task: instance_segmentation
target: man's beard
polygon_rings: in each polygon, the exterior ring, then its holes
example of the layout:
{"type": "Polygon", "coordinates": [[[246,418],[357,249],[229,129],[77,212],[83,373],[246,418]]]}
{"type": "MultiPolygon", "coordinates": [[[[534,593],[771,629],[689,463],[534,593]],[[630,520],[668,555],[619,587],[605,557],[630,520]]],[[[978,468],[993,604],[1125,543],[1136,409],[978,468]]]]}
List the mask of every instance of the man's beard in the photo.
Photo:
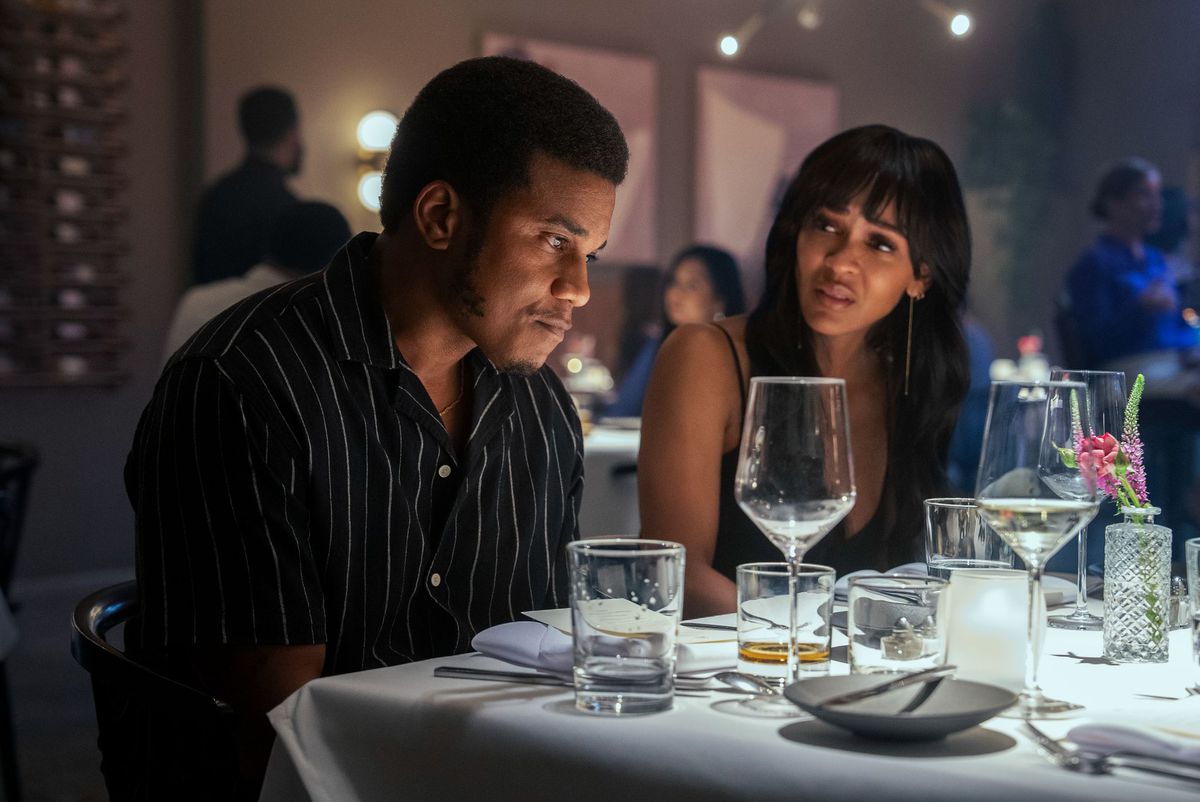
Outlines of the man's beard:
{"type": "MultiPolygon", "coordinates": [[[[475,280],[483,247],[483,236],[484,224],[475,224],[468,233],[464,258],[461,265],[452,276],[450,282],[450,289],[452,296],[466,315],[481,318],[486,317],[485,308],[486,301],[477,291],[475,280]]],[[[543,365],[530,361],[517,359],[497,362],[493,359],[493,364],[502,373],[528,378],[536,374],[543,365]]],[[[491,355],[484,354],[491,360],[491,355]]]]}

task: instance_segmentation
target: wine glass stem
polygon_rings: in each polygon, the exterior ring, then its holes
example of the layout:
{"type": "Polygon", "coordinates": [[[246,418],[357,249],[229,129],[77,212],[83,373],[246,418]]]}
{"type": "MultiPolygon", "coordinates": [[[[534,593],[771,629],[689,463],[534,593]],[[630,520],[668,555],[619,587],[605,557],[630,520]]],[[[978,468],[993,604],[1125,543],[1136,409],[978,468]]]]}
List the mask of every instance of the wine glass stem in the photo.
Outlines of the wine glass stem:
{"type": "Polygon", "coordinates": [[[798,671],[799,664],[797,651],[798,633],[799,572],[803,554],[799,549],[792,547],[787,550],[787,559],[789,566],[789,636],[787,658],[787,683],[793,683],[799,680],[798,671]]]}
{"type": "Polygon", "coordinates": [[[1088,614],[1087,581],[1087,544],[1088,524],[1085,523],[1078,536],[1077,594],[1075,616],[1087,618],[1088,614]]]}
{"type": "Polygon", "coordinates": [[[1026,665],[1024,695],[1030,700],[1035,700],[1042,694],[1037,679],[1038,667],[1038,647],[1036,635],[1039,612],[1043,566],[1039,564],[1030,564],[1028,568],[1029,601],[1027,619],[1027,634],[1026,665]]]}

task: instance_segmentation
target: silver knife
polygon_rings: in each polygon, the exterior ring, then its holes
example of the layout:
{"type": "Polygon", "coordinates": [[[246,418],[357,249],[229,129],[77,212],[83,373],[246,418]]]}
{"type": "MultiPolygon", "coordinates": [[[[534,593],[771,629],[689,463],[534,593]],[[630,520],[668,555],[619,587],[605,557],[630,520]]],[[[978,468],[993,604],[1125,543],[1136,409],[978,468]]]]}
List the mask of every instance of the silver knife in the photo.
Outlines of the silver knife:
{"type": "Polygon", "coordinates": [[[903,675],[889,681],[866,688],[837,695],[819,702],[822,707],[845,704],[869,698],[916,683],[925,682],[952,674],[957,668],[953,665],[942,665],[903,675]]]}
{"type": "Polygon", "coordinates": [[[479,669],[455,666],[438,666],[434,668],[434,677],[444,677],[502,681],[562,687],[572,686],[572,683],[564,678],[552,675],[528,672],[479,669]]]}

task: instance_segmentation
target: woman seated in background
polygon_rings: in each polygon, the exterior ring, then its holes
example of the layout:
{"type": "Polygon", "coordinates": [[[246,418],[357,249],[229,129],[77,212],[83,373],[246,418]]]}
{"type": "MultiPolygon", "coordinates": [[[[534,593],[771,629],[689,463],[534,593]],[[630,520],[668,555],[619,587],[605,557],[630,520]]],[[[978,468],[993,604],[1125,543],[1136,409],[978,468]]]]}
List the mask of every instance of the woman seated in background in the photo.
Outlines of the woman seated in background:
{"type": "Polygon", "coordinates": [[[676,254],[666,275],[662,299],[662,333],[647,340],[632,363],[621,382],[616,400],[604,411],[608,417],[637,417],[641,415],[643,398],[659,346],[676,327],[691,323],[705,323],[744,313],[745,305],[738,267],[734,256],[719,248],[699,244],[689,246],[676,254]]]}
{"type": "Polygon", "coordinates": [[[1070,270],[1065,281],[1072,314],[1083,351],[1083,367],[1125,371],[1130,382],[1138,372],[1146,373],[1148,394],[1200,398],[1200,372],[1187,370],[1200,362],[1200,334],[1185,321],[1178,291],[1163,255],[1145,240],[1158,230],[1162,221],[1161,178],[1155,166],[1139,158],[1129,158],[1110,167],[1100,181],[1090,211],[1104,227],[1097,239],[1070,270]]]}
{"type": "Polygon", "coordinates": [[[766,249],[766,292],[753,313],[712,323],[681,326],[662,346],[646,397],[639,462],[639,494],[643,536],[678,541],[688,548],[685,609],[690,617],[735,610],[735,568],[740,563],[782,560],[782,555],[740,509],[734,497],[734,478],[750,376],[769,375],[834,376],[846,381],[857,499],[846,519],[807,553],[805,561],[831,565],[841,574],[864,568],[882,569],[913,559],[923,531],[922,499],[944,493],[946,452],[959,405],[968,387],[968,357],[957,313],[969,278],[970,238],[960,189],[952,163],[936,144],[878,124],[849,130],[822,144],[806,158],[788,189],[769,234],[766,249]]]}

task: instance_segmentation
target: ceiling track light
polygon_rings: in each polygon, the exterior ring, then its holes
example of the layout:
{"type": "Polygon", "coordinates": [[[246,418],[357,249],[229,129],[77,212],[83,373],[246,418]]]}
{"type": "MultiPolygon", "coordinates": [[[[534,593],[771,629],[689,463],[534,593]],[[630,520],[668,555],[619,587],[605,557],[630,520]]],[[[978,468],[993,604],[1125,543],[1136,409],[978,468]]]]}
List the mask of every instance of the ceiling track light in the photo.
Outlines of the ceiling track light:
{"type": "Polygon", "coordinates": [[[971,15],[964,10],[952,8],[939,0],[921,0],[920,5],[927,11],[944,22],[952,35],[956,38],[964,38],[974,31],[974,21],[971,15]]]}
{"type": "Polygon", "coordinates": [[[735,31],[723,33],[719,38],[717,44],[718,52],[723,56],[731,59],[739,56],[744,52],[750,41],[762,27],[767,19],[791,10],[795,11],[797,20],[801,26],[810,30],[820,25],[820,0],[779,0],[768,7],[753,12],[735,31]]]}

